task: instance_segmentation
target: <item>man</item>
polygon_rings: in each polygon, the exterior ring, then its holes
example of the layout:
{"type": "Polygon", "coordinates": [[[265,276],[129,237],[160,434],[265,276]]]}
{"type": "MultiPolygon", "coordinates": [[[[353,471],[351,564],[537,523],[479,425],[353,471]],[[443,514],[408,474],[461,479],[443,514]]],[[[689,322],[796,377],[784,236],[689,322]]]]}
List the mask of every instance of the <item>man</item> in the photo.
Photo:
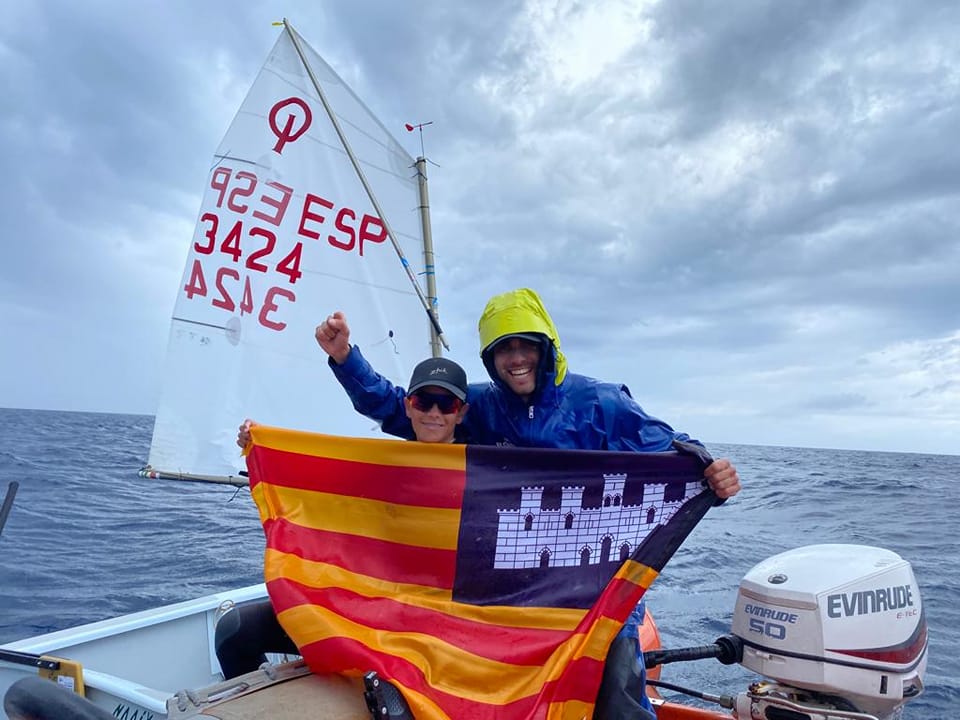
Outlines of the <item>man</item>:
{"type": "MultiPolygon", "coordinates": [[[[482,360],[493,383],[469,385],[467,396],[472,409],[465,423],[469,442],[492,445],[655,452],[672,450],[674,440],[698,443],[645,412],[633,399],[626,385],[606,383],[568,372],[558,333],[537,292],[523,288],[491,297],[478,322],[482,360]]],[[[316,328],[315,339],[328,356],[330,366],[358,412],[380,422],[384,432],[410,438],[411,428],[403,411],[405,392],[375,372],[356,347],[349,345],[350,329],[342,312],[335,312],[316,328]]],[[[612,645],[597,706],[597,717],[640,718],[656,717],[646,695],[642,656],[636,657],[639,639],[636,632],[645,612],[640,603],[612,645]]],[[[727,458],[713,461],[704,471],[704,478],[719,499],[730,498],[740,490],[739,475],[727,458]]]]}
{"type": "MultiPolygon", "coordinates": [[[[464,435],[474,444],[651,452],[669,451],[674,440],[695,442],[688,435],[674,431],[668,424],[644,412],[624,385],[603,382],[568,372],[556,328],[536,293],[524,288],[493,297],[487,304],[478,324],[482,359],[493,383],[470,384],[466,395],[472,411],[463,419],[464,435]]],[[[356,410],[380,423],[384,432],[409,439],[415,436],[405,406],[406,393],[375,372],[356,347],[349,344],[350,330],[343,312],[335,312],[317,327],[315,334],[318,343],[328,355],[330,367],[349,395],[356,410]]],[[[726,459],[719,459],[706,468],[704,477],[719,498],[730,498],[741,489],[736,468],[726,459]]]]}
{"type": "Polygon", "coordinates": [[[428,443],[455,443],[456,430],[463,420],[469,408],[466,399],[468,385],[465,372],[457,363],[445,358],[430,358],[419,363],[414,369],[404,403],[407,417],[410,421],[417,441],[428,443]]]}
{"type": "MultiPolygon", "coordinates": [[[[412,373],[409,387],[402,400],[405,415],[413,434],[412,439],[427,443],[465,442],[465,438],[457,432],[470,406],[466,401],[468,386],[465,372],[461,366],[446,358],[429,358],[419,363],[412,373]]],[[[257,424],[250,419],[246,419],[238,429],[237,444],[244,449],[250,441],[250,428],[257,424]]]]}

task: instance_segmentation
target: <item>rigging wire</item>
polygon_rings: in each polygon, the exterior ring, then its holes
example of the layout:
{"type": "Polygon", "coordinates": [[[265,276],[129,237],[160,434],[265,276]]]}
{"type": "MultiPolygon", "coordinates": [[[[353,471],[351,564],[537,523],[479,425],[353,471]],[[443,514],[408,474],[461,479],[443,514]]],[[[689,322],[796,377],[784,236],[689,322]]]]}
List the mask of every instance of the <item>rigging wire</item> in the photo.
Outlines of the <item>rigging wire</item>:
{"type": "Polygon", "coordinates": [[[384,226],[394,248],[429,319],[439,341],[449,351],[449,346],[444,336],[433,307],[424,294],[409,263],[372,190],[360,165],[320,84],[302,49],[299,36],[285,17],[283,24],[324,108],[331,123],[373,207],[384,226]]]}

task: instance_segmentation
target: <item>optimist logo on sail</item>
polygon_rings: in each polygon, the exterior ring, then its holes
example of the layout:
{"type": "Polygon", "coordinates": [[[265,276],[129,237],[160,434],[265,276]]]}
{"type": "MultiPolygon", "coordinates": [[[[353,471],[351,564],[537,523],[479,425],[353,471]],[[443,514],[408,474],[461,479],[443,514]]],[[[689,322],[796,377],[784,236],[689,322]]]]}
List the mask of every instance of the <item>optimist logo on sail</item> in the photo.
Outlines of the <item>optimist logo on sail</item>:
{"type": "Polygon", "coordinates": [[[290,97],[275,104],[271,109],[269,115],[269,125],[271,130],[278,139],[272,150],[281,155],[285,144],[296,141],[307,131],[312,123],[312,112],[308,104],[299,97],[290,97]],[[283,128],[278,127],[278,116],[280,112],[290,106],[294,106],[302,110],[302,118],[300,113],[288,112],[283,128]],[[303,121],[301,127],[293,128],[298,119],[303,121]]]}

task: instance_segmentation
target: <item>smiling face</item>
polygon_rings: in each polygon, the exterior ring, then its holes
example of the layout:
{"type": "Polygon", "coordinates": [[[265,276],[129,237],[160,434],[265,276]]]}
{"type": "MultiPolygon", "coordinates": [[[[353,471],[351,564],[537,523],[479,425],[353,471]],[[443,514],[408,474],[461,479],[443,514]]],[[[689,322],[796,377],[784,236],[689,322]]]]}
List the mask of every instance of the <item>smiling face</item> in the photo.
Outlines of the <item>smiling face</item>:
{"type": "Polygon", "coordinates": [[[456,426],[462,422],[469,406],[462,402],[446,389],[436,386],[424,386],[405,399],[406,412],[418,441],[430,443],[452,443],[456,426]],[[441,405],[452,412],[441,412],[441,405]]]}
{"type": "Polygon", "coordinates": [[[536,388],[537,369],[541,353],[539,344],[521,338],[514,337],[503,340],[493,348],[494,366],[498,376],[507,386],[513,392],[525,400],[529,400],[536,388]]]}

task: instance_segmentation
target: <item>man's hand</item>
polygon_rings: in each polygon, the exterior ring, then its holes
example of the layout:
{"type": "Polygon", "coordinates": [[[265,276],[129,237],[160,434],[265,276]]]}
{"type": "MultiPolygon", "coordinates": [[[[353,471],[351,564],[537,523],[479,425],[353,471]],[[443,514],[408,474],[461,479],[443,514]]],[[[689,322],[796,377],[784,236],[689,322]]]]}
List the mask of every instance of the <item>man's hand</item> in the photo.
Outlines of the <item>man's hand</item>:
{"type": "Polygon", "coordinates": [[[236,442],[240,448],[245,449],[251,440],[250,429],[258,424],[257,423],[248,418],[240,425],[236,442]]]}
{"type": "Polygon", "coordinates": [[[729,498],[737,494],[741,488],[739,477],[736,469],[728,459],[719,459],[710,464],[704,471],[704,477],[711,488],[719,498],[724,499],[729,498]]]}
{"type": "Polygon", "coordinates": [[[350,332],[345,316],[341,311],[336,311],[325,319],[315,330],[315,338],[322,349],[339,365],[344,363],[350,352],[349,336],[350,332]]]}

